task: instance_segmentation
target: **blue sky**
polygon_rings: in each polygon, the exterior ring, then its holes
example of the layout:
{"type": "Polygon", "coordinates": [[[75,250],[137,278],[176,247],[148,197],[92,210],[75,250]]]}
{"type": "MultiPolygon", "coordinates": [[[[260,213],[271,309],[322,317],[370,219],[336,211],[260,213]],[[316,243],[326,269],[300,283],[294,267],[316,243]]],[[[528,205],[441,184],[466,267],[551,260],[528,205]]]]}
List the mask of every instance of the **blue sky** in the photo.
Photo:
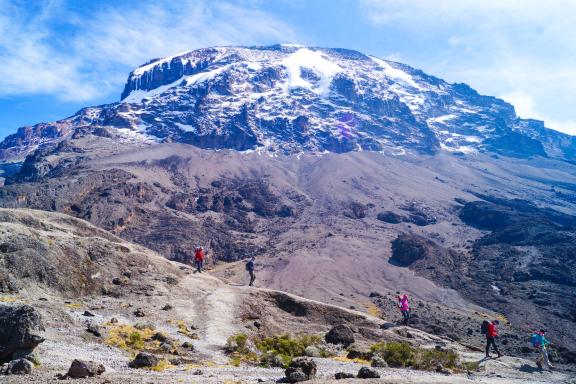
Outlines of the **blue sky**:
{"type": "Polygon", "coordinates": [[[82,107],[117,101],[130,70],[154,58],[214,45],[249,45],[283,43],[296,43],[314,46],[351,48],[365,53],[406,63],[451,82],[466,82],[482,93],[501,97],[514,104],[519,116],[544,119],[549,127],[576,134],[576,1],[566,0],[468,0],[245,0],[229,1],[209,0],[179,1],[45,0],[0,0],[0,138],[12,133],[20,126],[67,117],[82,107]]]}

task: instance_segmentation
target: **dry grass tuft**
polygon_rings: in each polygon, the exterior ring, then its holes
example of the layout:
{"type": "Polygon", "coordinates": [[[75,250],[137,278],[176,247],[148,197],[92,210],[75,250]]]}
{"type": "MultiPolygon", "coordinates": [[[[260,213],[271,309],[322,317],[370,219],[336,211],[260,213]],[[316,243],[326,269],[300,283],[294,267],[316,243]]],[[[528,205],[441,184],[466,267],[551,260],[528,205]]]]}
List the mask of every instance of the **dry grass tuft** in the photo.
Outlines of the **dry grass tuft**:
{"type": "Polygon", "coordinates": [[[152,328],[144,328],[138,329],[131,325],[121,324],[111,326],[108,332],[108,337],[105,344],[129,351],[137,351],[145,349],[154,349],[158,347],[159,342],[151,340],[151,339],[155,332],[152,328]]]}

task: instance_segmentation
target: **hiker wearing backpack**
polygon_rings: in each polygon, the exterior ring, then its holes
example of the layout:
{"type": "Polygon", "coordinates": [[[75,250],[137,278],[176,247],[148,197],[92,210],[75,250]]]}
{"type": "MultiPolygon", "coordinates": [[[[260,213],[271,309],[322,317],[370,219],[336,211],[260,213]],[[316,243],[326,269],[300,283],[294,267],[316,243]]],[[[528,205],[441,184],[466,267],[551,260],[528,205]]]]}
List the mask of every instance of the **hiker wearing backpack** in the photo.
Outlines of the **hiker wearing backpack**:
{"type": "Polygon", "coordinates": [[[408,325],[408,321],[410,316],[410,308],[408,296],[409,295],[405,294],[401,296],[398,296],[398,306],[402,314],[403,318],[402,323],[406,326],[408,325]]]}
{"type": "Polygon", "coordinates": [[[203,264],[205,257],[204,248],[200,246],[201,247],[195,247],[194,252],[194,259],[196,266],[196,270],[195,272],[201,273],[203,268],[203,264]]]}
{"type": "Polygon", "coordinates": [[[536,361],[537,366],[541,369],[543,364],[550,370],[553,368],[549,360],[548,353],[548,348],[551,344],[549,340],[545,336],[546,331],[544,329],[540,329],[540,330],[534,333],[531,337],[531,341],[532,345],[536,348],[539,353],[539,355],[536,361]]]}
{"type": "Polygon", "coordinates": [[[246,263],[246,270],[248,271],[250,278],[249,286],[253,286],[253,283],[256,277],[255,278],[254,267],[255,258],[253,255],[246,263]]]}
{"type": "Polygon", "coordinates": [[[498,358],[502,356],[495,342],[496,337],[498,337],[498,331],[497,327],[499,324],[498,320],[489,321],[485,319],[481,327],[481,333],[486,335],[486,359],[491,357],[489,353],[491,345],[496,352],[498,358]]]}

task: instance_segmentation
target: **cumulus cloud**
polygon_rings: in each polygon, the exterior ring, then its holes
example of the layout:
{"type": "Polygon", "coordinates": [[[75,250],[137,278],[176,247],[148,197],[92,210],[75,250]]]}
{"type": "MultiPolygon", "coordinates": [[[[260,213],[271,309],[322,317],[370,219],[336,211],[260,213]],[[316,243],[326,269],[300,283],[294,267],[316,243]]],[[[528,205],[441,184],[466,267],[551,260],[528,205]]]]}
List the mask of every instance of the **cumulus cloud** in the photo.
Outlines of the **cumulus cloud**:
{"type": "Polygon", "coordinates": [[[16,0],[0,0],[0,74],[0,96],[31,94],[45,94],[69,101],[87,101],[108,94],[122,83],[129,69],[137,66],[151,59],[187,51],[204,46],[264,43],[296,39],[293,30],[280,20],[248,3],[241,7],[226,2],[210,1],[140,1],[100,3],[88,12],[77,7],[74,2],[61,1],[23,2],[16,0]]]}
{"type": "Polygon", "coordinates": [[[468,83],[483,93],[502,96],[514,104],[522,117],[543,119],[552,128],[575,134],[576,120],[573,107],[576,85],[576,24],[573,19],[576,12],[576,2],[569,0],[553,0],[545,2],[538,0],[493,0],[471,1],[445,0],[415,0],[407,1],[385,0],[361,0],[361,9],[367,21],[377,28],[403,30],[413,38],[423,42],[422,57],[414,56],[407,58],[413,64],[426,63],[423,68],[448,80],[468,83]]]}

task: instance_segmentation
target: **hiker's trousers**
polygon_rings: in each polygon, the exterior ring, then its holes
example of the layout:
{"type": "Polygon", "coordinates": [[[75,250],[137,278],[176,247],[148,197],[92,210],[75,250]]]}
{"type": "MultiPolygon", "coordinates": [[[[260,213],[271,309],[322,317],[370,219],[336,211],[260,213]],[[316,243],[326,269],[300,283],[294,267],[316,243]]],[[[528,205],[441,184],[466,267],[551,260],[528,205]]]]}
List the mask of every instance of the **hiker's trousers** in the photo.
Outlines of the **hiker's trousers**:
{"type": "Polygon", "coordinates": [[[493,346],[494,351],[499,354],[501,354],[500,353],[497,346],[495,342],[495,338],[493,337],[486,337],[486,356],[489,356],[490,346],[493,346]]]}
{"type": "Polygon", "coordinates": [[[550,363],[548,355],[547,348],[545,347],[540,347],[539,350],[539,356],[537,360],[538,363],[542,364],[547,367],[545,368],[550,368],[550,363]]]}

